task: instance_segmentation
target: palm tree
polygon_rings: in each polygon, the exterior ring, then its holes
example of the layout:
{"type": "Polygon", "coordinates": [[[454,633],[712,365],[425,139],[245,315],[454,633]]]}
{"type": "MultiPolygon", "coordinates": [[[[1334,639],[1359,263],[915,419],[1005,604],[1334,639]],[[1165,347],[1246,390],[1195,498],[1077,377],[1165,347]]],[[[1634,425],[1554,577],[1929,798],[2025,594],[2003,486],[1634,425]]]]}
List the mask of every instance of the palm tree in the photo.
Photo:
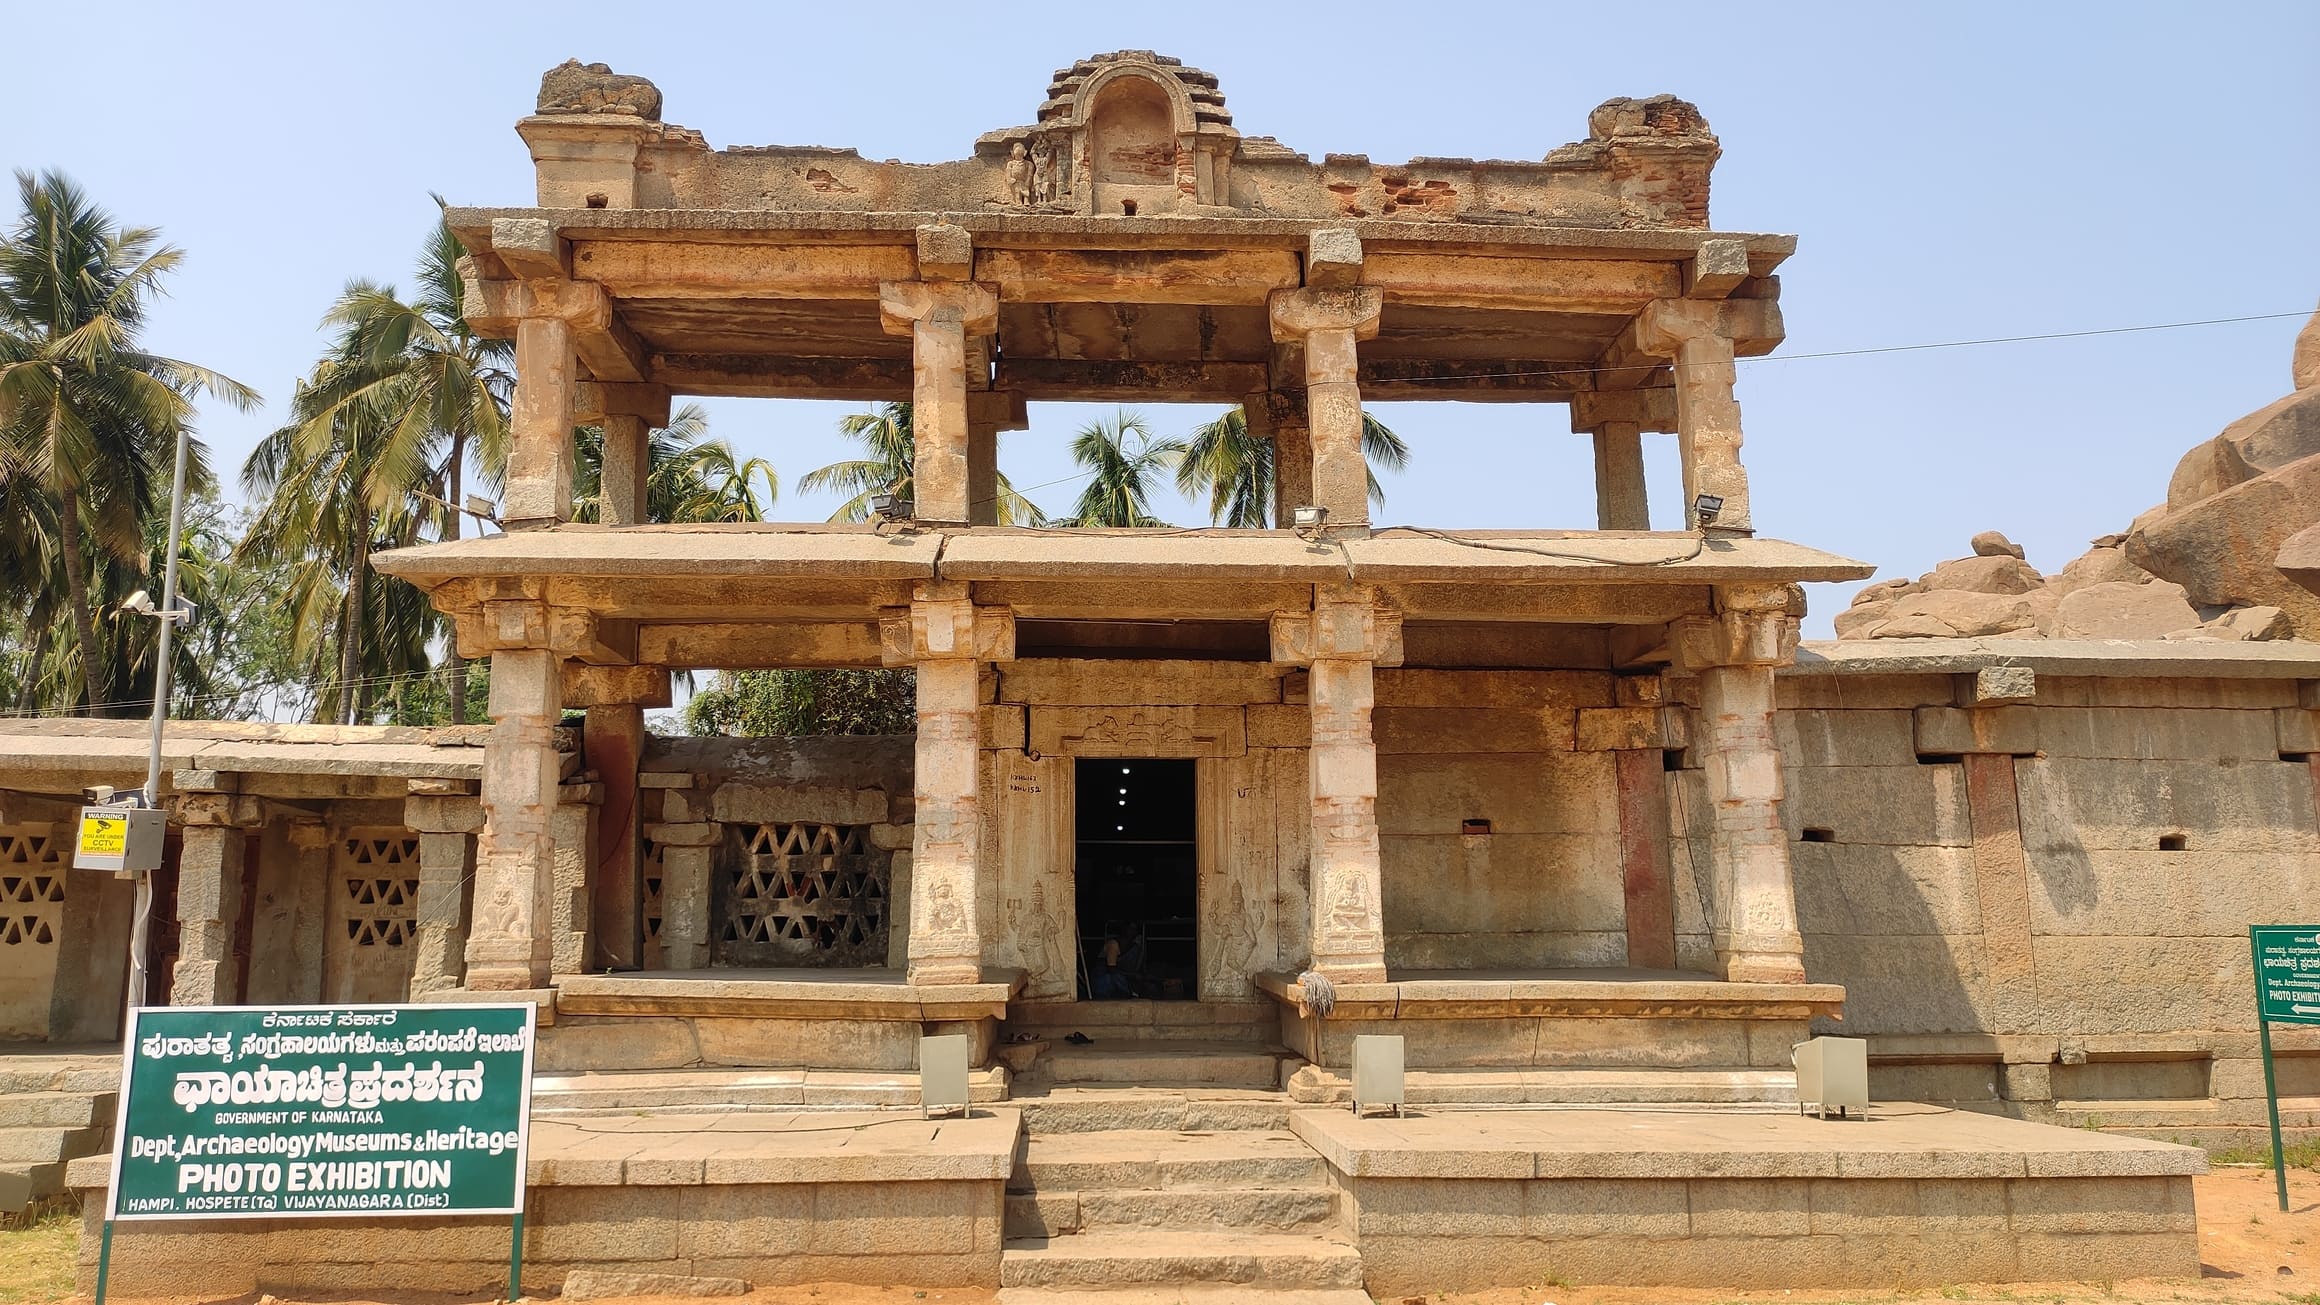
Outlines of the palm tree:
{"type": "Polygon", "coordinates": [[[446,514],[423,496],[434,483],[436,432],[431,423],[407,421],[396,387],[374,383],[382,367],[365,362],[356,329],[350,326],[294,397],[291,421],[262,439],[242,470],[244,489],[265,501],[237,552],[249,563],[290,567],[290,602],[298,614],[296,651],[312,676],[323,680],[334,650],[336,674],[317,709],[346,724],[360,720],[366,707],[367,668],[393,674],[425,666],[425,646],[437,624],[421,592],[409,586],[369,585],[369,556],[379,548],[414,544],[446,514]]]}
{"type": "MultiPolygon", "coordinates": [[[[54,512],[53,550],[60,563],[87,703],[98,714],[112,711],[113,682],[99,642],[90,574],[92,554],[134,565],[142,559],[142,525],[154,507],[159,470],[169,464],[177,435],[191,429],[194,396],[205,392],[245,411],[258,403],[256,392],[210,369],[144,351],[137,340],[164,277],[182,262],[182,251],[160,244],[155,228],[122,227],[62,174],[17,172],[23,214],[13,230],[0,239],[0,439],[10,447],[7,456],[39,485],[54,512]]],[[[189,483],[197,489],[210,483],[206,459],[197,444],[189,457],[189,483]]]]}
{"type": "MultiPolygon", "coordinates": [[[[840,433],[863,442],[868,457],[836,463],[808,473],[798,481],[799,490],[809,493],[833,491],[849,496],[828,518],[831,522],[861,522],[869,519],[871,498],[882,493],[906,500],[914,498],[912,408],[910,402],[886,402],[869,411],[848,414],[839,421],[840,433]]],[[[1047,523],[1043,512],[1015,489],[1003,473],[996,477],[998,525],[1040,526],[1047,523]]]]}
{"type": "MultiPolygon", "coordinates": [[[[509,398],[513,387],[512,342],[481,337],[465,322],[460,264],[464,249],[441,216],[427,237],[415,269],[415,296],[406,303],[393,288],[361,280],[351,282],[324,318],[324,326],[342,332],[336,352],[343,365],[331,372],[330,389],[314,394],[308,423],[320,430],[335,422],[349,404],[369,406],[396,429],[396,441],[408,448],[424,448],[432,485],[411,487],[435,500],[429,523],[437,539],[458,539],[462,533],[460,509],[471,475],[485,489],[497,487],[505,466],[509,398]]],[[[447,652],[448,696],[453,724],[465,721],[465,664],[453,648],[447,652]]]]}
{"type": "Polygon", "coordinates": [[[1070,525],[1085,527],[1151,527],[1168,525],[1149,514],[1150,483],[1176,466],[1186,450],[1182,440],[1156,439],[1142,415],[1122,408],[1112,418],[1093,421],[1077,432],[1071,450],[1076,463],[1094,473],[1078,499],[1070,525]]]}
{"type": "MultiPolygon", "coordinates": [[[[778,478],[772,464],[760,458],[740,459],[725,441],[706,438],[707,414],[699,404],[687,403],[678,409],[667,427],[650,431],[647,438],[646,520],[656,523],[705,522],[748,522],[765,520],[778,495],[778,478]]],[[[601,520],[602,431],[597,427],[582,428],[575,436],[575,521],[601,520]]]]}
{"type": "MultiPolygon", "coordinates": [[[[1206,493],[1213,524],[1236,528],[1268,528],[1274,496],[1274,447],[1271,440],[1248,433],[1244,409],[1237,407],[1196,428],[1186,443],[1186,454],[1177,467],[1177,489],[1190,499],[1206,493]]],[[[1398,473],[1405,468],[1410,454],[1406,442],[1365,410],[1363,414],[1362,449],[1368,468],[1368,497],[1373,505],[1383,506],[1383,489],[1376,473],[1379,468],[1398,473]]]]}

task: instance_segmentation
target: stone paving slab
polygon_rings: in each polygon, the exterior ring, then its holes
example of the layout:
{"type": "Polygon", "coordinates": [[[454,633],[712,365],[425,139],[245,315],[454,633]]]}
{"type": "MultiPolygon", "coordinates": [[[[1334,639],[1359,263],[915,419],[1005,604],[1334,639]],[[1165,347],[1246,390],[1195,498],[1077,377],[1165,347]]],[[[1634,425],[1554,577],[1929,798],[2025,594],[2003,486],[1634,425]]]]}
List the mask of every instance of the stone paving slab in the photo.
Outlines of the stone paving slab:
{"type": "Polygon", "coordinates": [[[1776,1109],[1597,1108],[1425,1111],[1404,1117],[1356,1117],[1348,1110],[1299,1110],[1291,1115],[1291,1130],[1342,1173],[1356,1177],[1527,1178],[2019,1178],[2186,1176],[2207,1172],[2207,1156],[2199,1149],[1910,1103],[1878,1103],[1859,1120],[1823,1120],[1776,1109]]]}

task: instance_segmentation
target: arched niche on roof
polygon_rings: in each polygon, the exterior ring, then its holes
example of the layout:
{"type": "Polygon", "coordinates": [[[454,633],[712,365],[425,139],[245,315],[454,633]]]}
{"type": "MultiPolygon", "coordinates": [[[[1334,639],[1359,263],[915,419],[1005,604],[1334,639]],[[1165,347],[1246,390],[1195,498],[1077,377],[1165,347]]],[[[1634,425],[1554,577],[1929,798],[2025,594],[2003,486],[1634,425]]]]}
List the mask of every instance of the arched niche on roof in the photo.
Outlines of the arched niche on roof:
{"type": "Polygon", "coordinates": [[[1083,125],[1078,173],[1092,181],[1092,210],[1099,214],[1171,212],[1186,194],[1186,147],[1196,129],[1192,103],[1182,84],[1152,68],[1131,64],[1111,67],[1088,79],[1075,96],[1074,114],[1083,125]]]}

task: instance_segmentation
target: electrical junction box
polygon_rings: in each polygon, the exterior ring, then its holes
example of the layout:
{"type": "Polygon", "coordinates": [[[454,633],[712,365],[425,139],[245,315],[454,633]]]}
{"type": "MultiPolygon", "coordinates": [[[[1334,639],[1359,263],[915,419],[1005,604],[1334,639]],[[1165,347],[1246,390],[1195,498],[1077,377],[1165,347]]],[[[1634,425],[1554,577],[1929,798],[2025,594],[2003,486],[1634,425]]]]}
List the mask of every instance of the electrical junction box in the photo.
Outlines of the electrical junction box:
{"type": "Polygon", "coordinates": [[[1399,1035],[1357,1035],[1354,1040],[1352,1074],[1352,1108],[1357,1117],[1368,1106],[1390,1106],[1398,1118],[1402,1114],[1405,1100],[1405,1040],[1399,1035]]]}
{"type": "Polygon", "coordinates": [[[156,869],[161,865],[166,828],[165,814],[157,809],[123,806],[90,806],[81,808],[75,841],[73,864],[74,868],[124,872],[138,872],[156,869]]]}
{"type": "Polygon", "coordinates": [[[1799,1112],[1803,1113],[1809,1105],[1815,1108],[1825,1120],[1832,1109],[1841,1114],[1865,1112],[1868,1102],[1866,1039],[1823,1036],[1794,1045],[1793,1056],[1796,1071],[1799,1112]]]}
{"type": "Polygon", "coordinates": [[[969,1114],[969,1038],[965,1034],[922,1037],[920,1045],[920,1065],[922,1117],[930,1118],[937,1114],[969,1114]]]}

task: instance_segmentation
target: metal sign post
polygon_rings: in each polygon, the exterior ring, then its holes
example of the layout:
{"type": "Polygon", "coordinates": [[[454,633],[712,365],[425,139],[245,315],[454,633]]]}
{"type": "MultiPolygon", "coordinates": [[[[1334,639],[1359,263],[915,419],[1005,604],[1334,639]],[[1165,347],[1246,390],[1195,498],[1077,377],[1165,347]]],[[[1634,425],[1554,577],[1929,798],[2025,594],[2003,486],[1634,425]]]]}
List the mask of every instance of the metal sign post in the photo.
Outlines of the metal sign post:
{"type": "Polygon", "coordinates": [[[2250,926],[2251,952],[2258,999],[2259,1037],[2266,1084],[2267,1106],[2279,1207],[2285,1213],[2289,1206],[2274,1064],[2269,1028],[2271,1022],[2320,1025],[2320,926],[2250,926]]]}
{"type": "Polygon", "coordinates": [[[412,1006],[139,1008],[133,1011],[124,1050],[113,1158],[97,1271],[96,1300],[103,1302],[115,1222],[136,1220],[512,1215],[509,1299],[519,1296],[535,1008],[528,1004],[444,1003],[412,1006]]]}

